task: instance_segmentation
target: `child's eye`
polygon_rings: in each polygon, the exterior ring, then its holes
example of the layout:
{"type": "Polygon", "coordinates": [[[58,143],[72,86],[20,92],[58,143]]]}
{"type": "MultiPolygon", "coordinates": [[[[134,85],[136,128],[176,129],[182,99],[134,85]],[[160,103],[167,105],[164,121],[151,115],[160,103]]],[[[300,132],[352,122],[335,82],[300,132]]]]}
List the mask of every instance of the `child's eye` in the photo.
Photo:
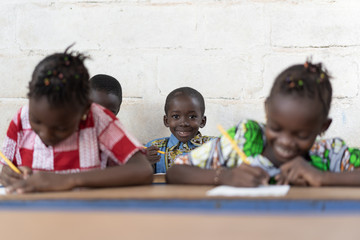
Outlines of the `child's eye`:
{"type": "Polygon", "coordinates": [[[189,118],[192,119],[197,119],[197,116],[195,115],[190,115],[189,118]]]}
{"type": "Polygon", "coordinates": [[[179,119],[179,115],[175,114],[171,116],[173,119],[179,119]]]}
{"type": "Polygon", "coordinates": [[[277,126],[269,125],[267,126],[269,127],[271,131],[278,132],[282,129],[281,128],[277,126]]]}
{"type": "Polygon", "coordinates": [[[42,122],[36,119],[30,119],[30,121],[34,124],[39,124],[42,122]]]}
{"type": "Polygon", "coordinates": [[[68,130],[68,127],[56,127],[55,130],[58,131],[59,131],[63,132],[68,130]]]}
{"type": "Polygon", "coordinates": [[[306,134],[301,134],[301,133],[297,135],[298,139],[302,140],[306,140],[312,135],[306,134]]]}

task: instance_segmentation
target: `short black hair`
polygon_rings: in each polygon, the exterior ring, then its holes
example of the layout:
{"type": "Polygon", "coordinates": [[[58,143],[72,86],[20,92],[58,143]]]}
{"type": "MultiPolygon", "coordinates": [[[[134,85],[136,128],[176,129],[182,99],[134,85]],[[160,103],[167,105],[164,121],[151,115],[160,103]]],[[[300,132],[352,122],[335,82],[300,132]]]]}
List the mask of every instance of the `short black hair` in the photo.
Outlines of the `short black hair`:
{"type": "Polygon", "coordinates": [[[293,95],[303,97],[305,97],[319,101],[323,107],[323,114],[326,118],[328,116],[330,109],[332,97],[332,87],[330,81],[331,76],[328,74],[327,70],[323,67],[322,63],[314,64],[308,59],[304,64],[293,65],[286,69],[277,76],[271,90],[269,98],[271,99],[274,96],[278,94],[289,95],[293,95]]]}
{"type": "Polygon", "coordinates": [[[167,114],[168,110],[169,104],[174,98],[181,95],[185,95],[197,99],[200,104],[200,108],[202,116],[204,116],[205,110],[205,102],[203,97],[201,93],[194,89],[189,87],[180,87],[182,88],[178,88],[169,93],[166,99],[165,106],[164,105],[165,114],[167,114]]]}
{"type": "Polygon", "coordinates": [[[120,84],[119,81],[115,78],[111,76],[104,74],[98,74],[90,78],[90,85],[91,89],[107,92],[105,93],[109,94],[113,94],[118,97],[120,104],[122,103],[122,89],[120,84]]]}
{"type": "Polygon", "coordinates": [[[89,103],[89,74],[84,64],[84,60],[89,57],[77,52],[68,52],[68,47],[64,53],[56,53],[48,56],[44,59],[36,66],[29,84],[28,98],[39,98],[45,95],[50,105],[55,106],[71,105],[75,104],[81,107],[86,107],[89,103]]]}

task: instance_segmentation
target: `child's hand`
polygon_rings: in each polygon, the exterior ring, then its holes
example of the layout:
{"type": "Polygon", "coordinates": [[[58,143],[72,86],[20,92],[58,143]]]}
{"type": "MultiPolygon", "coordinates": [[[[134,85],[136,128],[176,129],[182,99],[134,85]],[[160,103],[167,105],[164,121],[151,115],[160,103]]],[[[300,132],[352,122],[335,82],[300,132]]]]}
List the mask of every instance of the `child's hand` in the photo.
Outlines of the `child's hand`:
{"type": "Polygon", "coordinates": [[[225,180],[220,183],[222,184],[229,185],[239,187],[256,187],[260,185],[267,185],[270,178],[270,177],[266,171],[259,167],[253,167],[247,164],[241,164],[240,166],[230,170],[227,170],[223,178],[225,180]]]}
{"type": "Polygon", "coordinates": [[[32,173],[32,172],[31,168],[23,166],[19,167],[19,169],[22,173],[23,174],[19,174],[13,171],[9,166],[5,165],[4,165],[0,174],[0,183],[5,187],[10,185],[31,175],[32,173]]]}
{"type": "Polygon", "coordinates": [[[159,148],[155,146],[151,146],[146,149],[146,154],[148,161],[152,164],[154,164],[160,161],[161,156],[159,155],[157,151],[159,150],[159,148]]]}
{"type": "Polygon", "coordinates": [[[314,186],[316,187],[321,186],[322,180],[322,172],[316,169],[301,157],[296,157],[295,159],[288,162],[284,164],[280,167],[281,171],[280,175],[275,176],[275,179],[279,185],[285,184],[286,185],[288,184],[302,186],[314,186]]]}
{"type": "Polygon", "coordinates": [[[25,176],[23,180],[19,180],[12,184],[6,187],[6,191],[9,193],[19,193],[17,194],[32,192],[55,191],[68,190],[73,188],[70,181],[69,175],[58,174],[47,172],[38,172],[26,177],[25,176]]]}

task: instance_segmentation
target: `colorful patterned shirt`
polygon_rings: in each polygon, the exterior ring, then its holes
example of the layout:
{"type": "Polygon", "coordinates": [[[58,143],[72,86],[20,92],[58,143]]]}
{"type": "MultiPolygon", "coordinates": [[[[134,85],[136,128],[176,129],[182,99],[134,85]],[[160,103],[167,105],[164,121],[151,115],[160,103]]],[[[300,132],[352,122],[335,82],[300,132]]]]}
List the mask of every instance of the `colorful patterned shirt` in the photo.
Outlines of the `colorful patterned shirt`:
{"type": "MultiPolygon", "coordinates": [[[[360,166],[360,149],[350,148],[339,138],[333,139],[321,140],[315,142],[309,152],[310,161],[313,166],[321,170],[326,171],[338,172],[345,171],[350,171],[360,166]]],[[[229,135],[236,141],[239,147],[245,154],[248,160],[252,166],[257,166],[262,168],[269,173],[270,176],[275,176],[281,171],[276,167],[265,157],[261,155],[266,144],[265,127],[264,125],[251,120],[244,120],[234,127],[228,130],[229,135]]],[[[221,166],[230,168],[238,166],[242,163],[242,160],[233,148],[227,138],[221,136],[220,138],[213,140],[186,154],[176,158],[175,164],[183,164],[196,166],[207,169],[215,169],[221,166]]]]}
{"type": "Polygon", "coordinates": [[[161,138],[153,140],[149,142],[145,145],[146,147],[155,146],[159,148],[159,150],[166,153],[161,155],[160,161],[156,163],[155,168],[155,173],[165,173],[168,168],[174,164],[174,159],[179,155],[189,152],[216,137],[202,136],[199,131],[196,136],[187,142],[185,143],[180,142],[173,134],[169,137],[161,138]]]}
{"type": "Polygon", "coordinates": [[[64,173],[76,172],[98,168],[105,168],[109,157],[118,164],[125,164],[132,155],[141,149],[141,144],[127,132],[117,118],[108,110],[97,104],[92,104],[86,120],[81,120],[78,130],[66,139],[55,146],[46,146],[35,132],[31,128],[29,120],[29,109],[28,105],[21,108],[11,122],[4,141],[3,148],[3,153],[17,166],[28,166],[34,170],[49,171],[64,173]]]}

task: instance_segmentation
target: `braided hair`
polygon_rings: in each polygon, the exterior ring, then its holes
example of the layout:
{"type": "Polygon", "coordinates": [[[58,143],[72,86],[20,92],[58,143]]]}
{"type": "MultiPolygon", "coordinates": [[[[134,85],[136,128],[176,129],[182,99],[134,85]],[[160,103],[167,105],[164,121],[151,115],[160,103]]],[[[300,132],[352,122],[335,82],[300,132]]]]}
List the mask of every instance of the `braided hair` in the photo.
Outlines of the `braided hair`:
{"type": "Polygon", "coordinates": [[[326,117],[328,116],[330,109],[331,102],[332,96],[332,89],[330,81],[329,81],[331,77],[321,63],[315,64],[311,63],[311,59],[309,59],[302,65],[295,65],[291,66],[282,72],[277,76],[270,92],[269,100],[277,94],[287,95],[291,95],[313,99],[318,101],[322,104],[323,112],[323,116],[326,117]]]}
{"type": "Polygon", "coordinates": [[[29,84],[29,88],[28,97],[37,99],[45,95],[50,105],[55,107],[67,105],[76,105],[81,107],[89,105],[89,75],[83,61],[88,57],[78,52],[68,51],[71,46],[62,53],[56,53],[48,56],[44,59],[36,66],[29,84]]]}

